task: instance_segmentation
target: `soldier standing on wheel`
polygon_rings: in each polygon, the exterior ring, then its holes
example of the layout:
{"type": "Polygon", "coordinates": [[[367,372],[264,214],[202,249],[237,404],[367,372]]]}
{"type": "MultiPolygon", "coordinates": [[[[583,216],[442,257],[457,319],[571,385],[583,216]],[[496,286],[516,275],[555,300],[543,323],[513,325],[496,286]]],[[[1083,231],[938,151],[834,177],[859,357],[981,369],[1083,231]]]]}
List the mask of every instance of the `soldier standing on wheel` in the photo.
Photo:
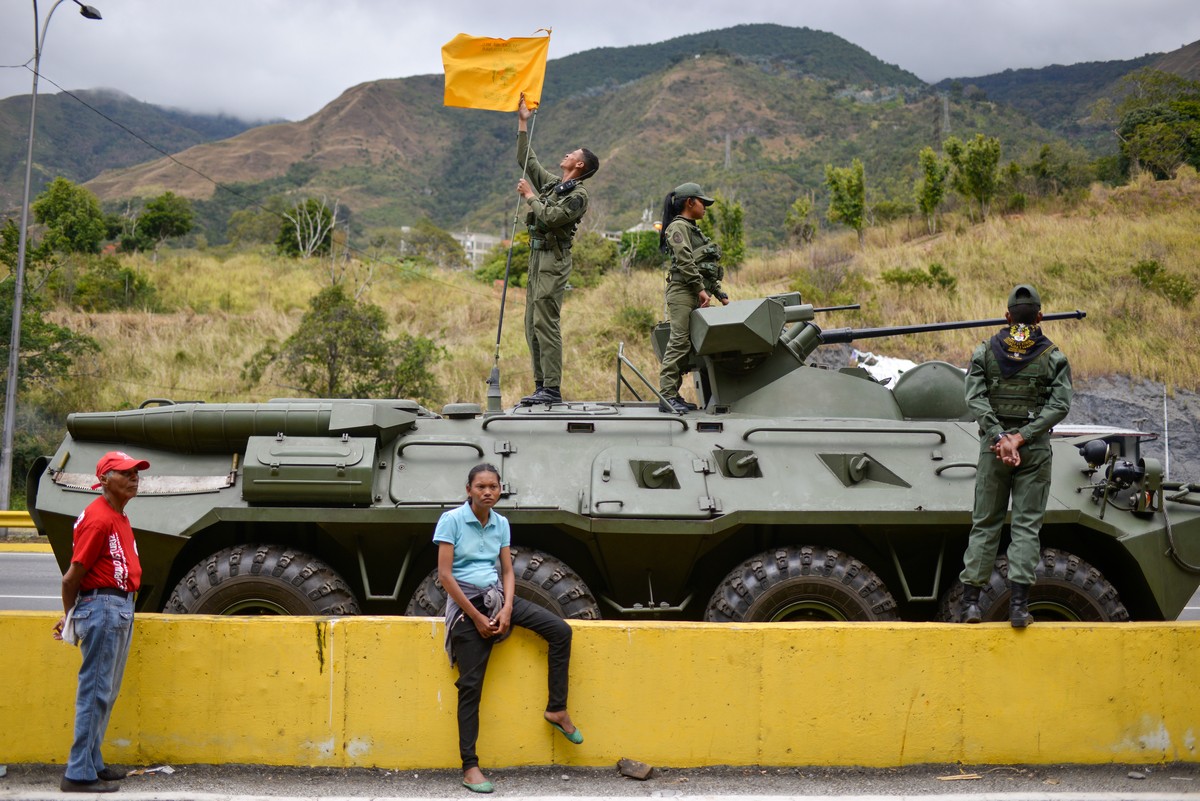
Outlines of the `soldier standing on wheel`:
{"type": "Polygon", "coordinates": [[[981,428],[981,444],[977,470],[972,528],[962,571],[964,622],[979,623],[982,619],[980,595],[992,572],[1011,495],[1011,542],[1007,551],[1008,577],[1011,586],[1010,621],[1013,628],[1024,628],[1033,621],[1028,610],[1028,599],[1040,553],[1039,536],[1048,498],[1051,476],[1050,429],[1067,416],[1073,395],[1068,359],[1039,329],[1042,317],[1040,296],[1034,287],[1023,283],[1015,287],[1008,297],[1007,326],[975,349],[966,378],[966,404],[981,428]]]}
{"type": "Polygon", "coordinates": [[[589,149],[579,148],[565,155],[560,163],[561,178],[544,169],[530,148],[527,122],[533,113],[527,106],[522,93],[518,109],[517,159],[525,174],[516,189],[529,206],[526,218],[530,239],[530,256],[527,287],[525,326],[535,381],[535,392],[521,399],[523,405],[561,402],[562,348],[560,317],[563,296],[572,267],[571,249],[576,229],[588,206],[588,195],[581,182],[592,176],[598,170],[599,160],[589,149]]]}

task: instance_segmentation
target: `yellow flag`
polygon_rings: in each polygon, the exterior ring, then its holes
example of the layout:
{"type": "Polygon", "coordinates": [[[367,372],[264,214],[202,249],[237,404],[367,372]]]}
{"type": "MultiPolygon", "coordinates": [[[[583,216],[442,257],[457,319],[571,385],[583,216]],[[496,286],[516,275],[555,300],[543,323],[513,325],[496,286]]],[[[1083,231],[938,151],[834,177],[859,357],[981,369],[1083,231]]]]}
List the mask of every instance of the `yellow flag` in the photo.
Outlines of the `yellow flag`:
{"type": "Polygon", "coordinates": [[[532,109],[540,103],[550,36],[506,39],[477,37],[461,33],[441,48],[445,74],[444,105],[498,111],[517,111],[521,92],[525,93],[527,106],[532,109]]]}

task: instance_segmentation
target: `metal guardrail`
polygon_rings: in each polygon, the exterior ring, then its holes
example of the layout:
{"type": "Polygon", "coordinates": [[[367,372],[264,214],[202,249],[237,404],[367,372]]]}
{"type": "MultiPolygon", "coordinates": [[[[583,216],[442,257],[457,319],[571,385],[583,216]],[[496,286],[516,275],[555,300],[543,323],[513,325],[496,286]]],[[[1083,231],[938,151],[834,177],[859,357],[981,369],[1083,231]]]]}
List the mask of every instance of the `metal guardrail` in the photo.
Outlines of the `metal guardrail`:
{"type": "Polygon", "coordinates": [[[35,527],[30,515],[27,511],[0,511],[0,528],[24,528],[31,529],[35,527]]]}

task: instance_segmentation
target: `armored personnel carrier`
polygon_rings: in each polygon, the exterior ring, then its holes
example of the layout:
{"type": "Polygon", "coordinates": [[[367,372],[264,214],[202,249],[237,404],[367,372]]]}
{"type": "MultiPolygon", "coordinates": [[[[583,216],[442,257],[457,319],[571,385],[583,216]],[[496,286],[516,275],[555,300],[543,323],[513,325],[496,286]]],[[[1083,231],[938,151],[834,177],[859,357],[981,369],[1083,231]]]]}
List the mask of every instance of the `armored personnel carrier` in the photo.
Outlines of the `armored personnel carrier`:
{"type": "MultiPolygon", "coordinates": [[[[436,580],[432,530],[442,511],[464,502],[466,472],[478,462],[493,462],[502,477],[501,511],[513,523],[517,592],[569,617],[733,621],[953,619],[958,575],[969,530],[979,438],[965,406],[963,371],[942,361],[920,364],[888,387],[860,368],[822,369],[807,363],[820,344],[941,329],[1001,324],[998,320],[859,330],[821,330],[811,307],[792,294],[696,310],[692,320],[693,370],[700,410],[683,416],[660,412],[655,389],[623,354],[618,352],[615,400],[499,409],[498,385],[487,410],[476,404],[451,404],[437,413],[405,400],[292,400],[231,404],[147,402],[138,410],[72,414],[66,439],[53,456],[38,460],[30,474],[28,508],[64,570],[70,558],[72,521],[92,499],[93,467],[102,452],[119,448],[152,463],[128,512],[137,534],[144,573],[138,609],[179,613],[242,614],[437,614],[445,598],[436,580]]],[[[1200,583],[1200,485],[1164,481],[1160,466],[1138,452],[1144,432],[1094,427],[1055,431],[1052,489],[1042,535],[1043,555],[1029,602],[1037,618],[1094,621],[1175,619],[1200,583]]],[[[989,619],[1006,619],[1008,590],[1002,558],[982,599],[989,619]]]]}

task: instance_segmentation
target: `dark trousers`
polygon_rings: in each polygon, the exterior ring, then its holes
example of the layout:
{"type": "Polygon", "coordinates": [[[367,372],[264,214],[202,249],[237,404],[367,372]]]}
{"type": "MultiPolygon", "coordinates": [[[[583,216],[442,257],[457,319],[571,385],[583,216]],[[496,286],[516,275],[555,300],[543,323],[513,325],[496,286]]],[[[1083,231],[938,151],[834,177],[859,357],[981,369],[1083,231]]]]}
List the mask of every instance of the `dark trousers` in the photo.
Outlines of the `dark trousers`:
{"type": "MultiPolygon", "coordinates": [[[[454,655],[459,668],[458,689],[458,722],[463,770],[478,766],[479,762],[475,749],[479,728],[479,708],[486,670],[495,639],[482,637],[469,617],[464,616],[455,624],[451,634],[454,655]]],[[[548,645],[548,691],[547,712],[563,711],[567,708],[568,676],[572,635],[572,630],[561,618],[544,608],[516,596],[513,600],[512,625],[528,629],[545,639],[548,645]]]]}

